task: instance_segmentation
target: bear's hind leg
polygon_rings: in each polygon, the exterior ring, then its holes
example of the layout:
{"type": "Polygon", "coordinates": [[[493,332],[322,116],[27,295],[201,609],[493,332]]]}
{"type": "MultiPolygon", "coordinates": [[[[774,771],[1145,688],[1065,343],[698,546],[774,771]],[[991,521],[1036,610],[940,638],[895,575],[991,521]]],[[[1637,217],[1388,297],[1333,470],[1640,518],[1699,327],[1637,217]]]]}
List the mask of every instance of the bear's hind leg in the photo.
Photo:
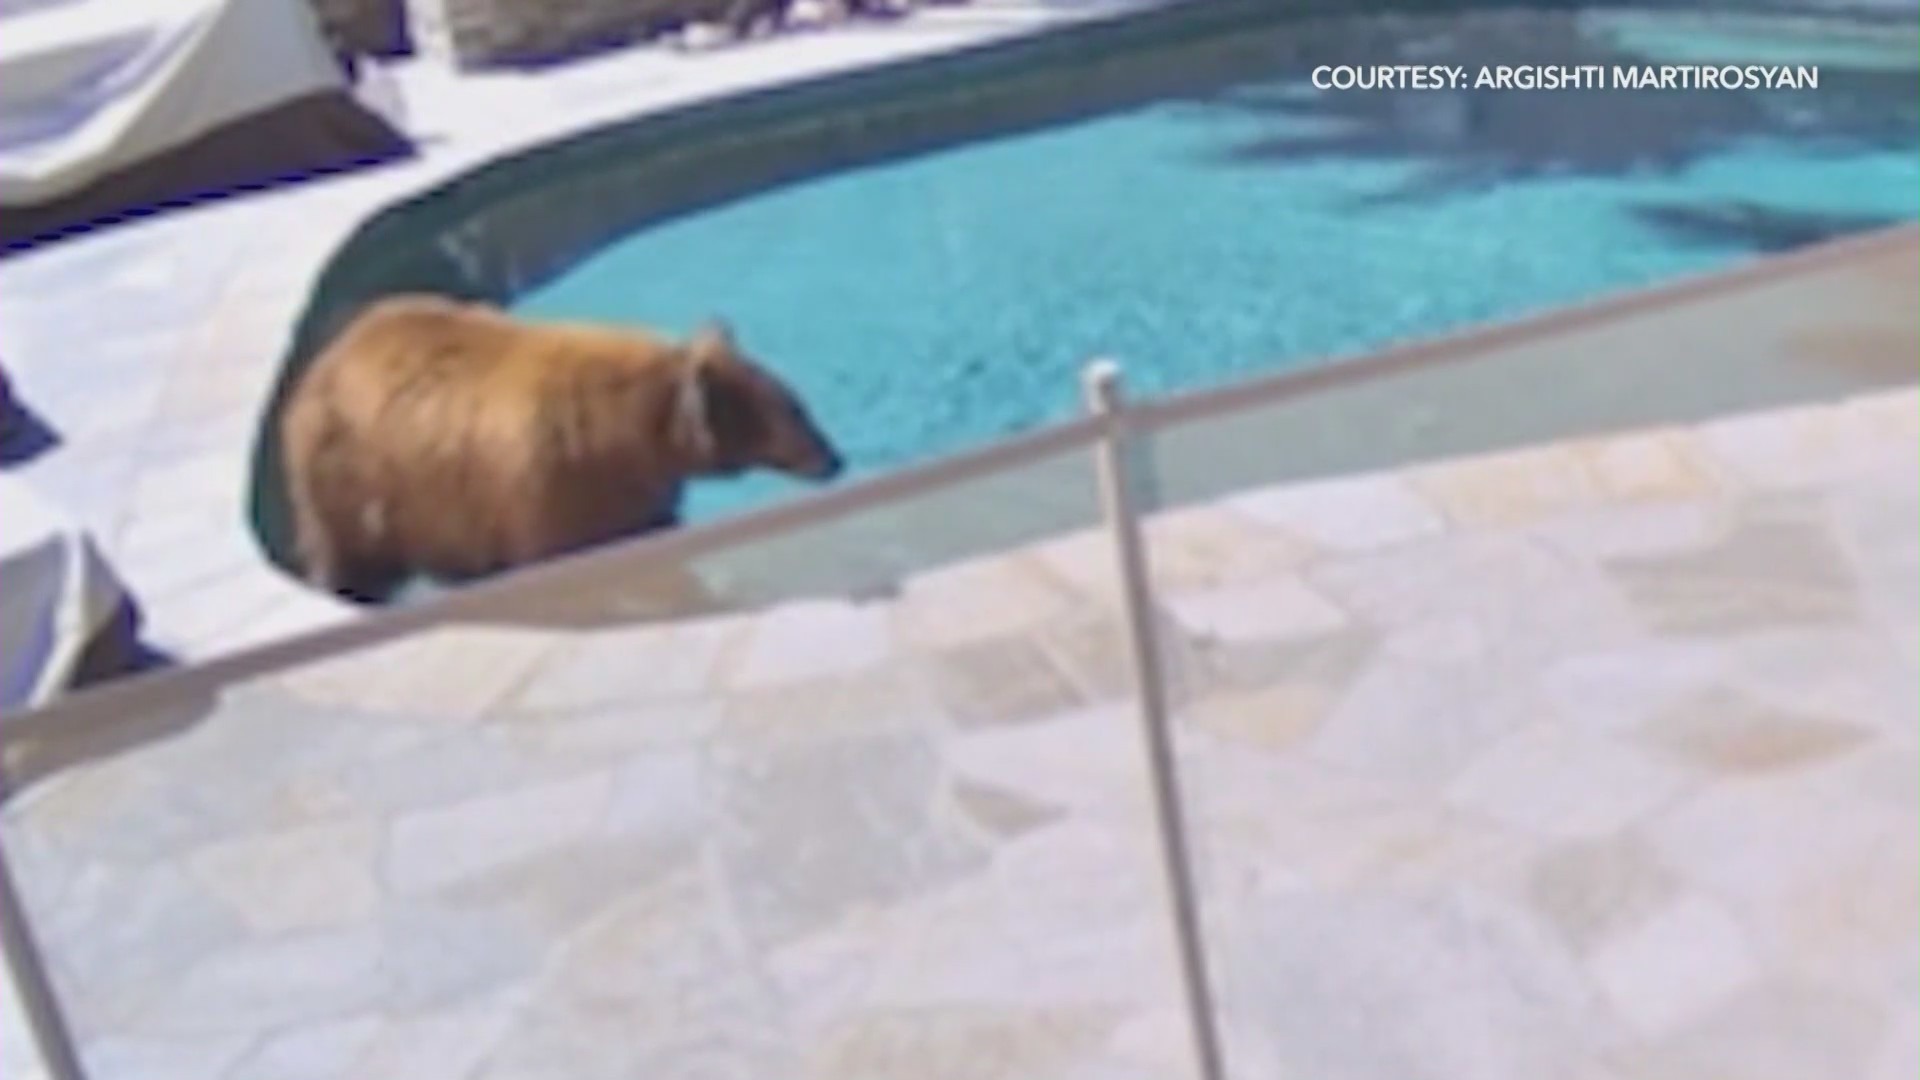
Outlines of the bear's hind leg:
{"type": "Polygon", "coordinates": [[[368,561],[344,559],[334,555],[316,556],[311,554],[304,557],[304,580],[313,589],[363,604],[378,603],[384,600],[399,586],[402,575],[368,561]]]}
{"type": "Polygon", "coordinates": [[[346,550],[346,546],[311,514],[301,514],[297,523],[297,541],[304,579],[311,588],[363,604],[380,603],[389,598],[405,580],[406,572],[388,560],[346,550]]]}
{"type": "Polygon", "coordinates": [[[338,546],[330,531],[322,522],[308,493],[296,486],[292,499],[296,550],[302,577],[311,587],[324,592],[336,592],[342,576],[342,561],[338,546]]]}

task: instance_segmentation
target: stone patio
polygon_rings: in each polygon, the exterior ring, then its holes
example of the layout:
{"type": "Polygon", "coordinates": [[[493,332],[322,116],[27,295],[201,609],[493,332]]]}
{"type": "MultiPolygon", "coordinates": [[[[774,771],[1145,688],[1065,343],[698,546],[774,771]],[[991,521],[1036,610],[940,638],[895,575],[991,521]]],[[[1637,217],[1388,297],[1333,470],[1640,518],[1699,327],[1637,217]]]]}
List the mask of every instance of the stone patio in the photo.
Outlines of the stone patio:
{"type": "MultiPolygon", "coordinates": [[[[1101,536],[1087,533],[941,569],[874,603],[808,602],[680,624],[562,631],[504,625],[452,627],[245,684],[117,749],[39,776],[4,809],[4,842],[93,1076],[197,1079],[719,1076],[1164,1078],[1191,1074],[1151,841],[1146,781],[1101,536]]],[[[1920,391],[1901,392],[1257,491],[1157,515],[1150,527],[1210,941],[1235,1078],[1906,1078],[1920,1067],[1920,815],[1920,391]]]]}

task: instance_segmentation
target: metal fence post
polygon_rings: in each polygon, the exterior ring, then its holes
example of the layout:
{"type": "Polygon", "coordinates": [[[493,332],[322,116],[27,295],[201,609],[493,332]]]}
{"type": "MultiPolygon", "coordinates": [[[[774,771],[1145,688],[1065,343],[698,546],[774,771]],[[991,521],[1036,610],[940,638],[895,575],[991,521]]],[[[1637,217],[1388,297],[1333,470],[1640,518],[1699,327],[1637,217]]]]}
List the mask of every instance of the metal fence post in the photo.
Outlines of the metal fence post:
{"type": "Polygon", "coordinates": [[[42,1063],[52,1080],[86,1080],[70,1031],[53,992],[37,943],[33,938],[4,853],[0,849],[0,944],[3,948],[8,980],[16,999],[15,1004],[29,1028],[42,1063]]]}
{"type": "Polygon", "coordinates": [[[1169,723],[1170,714],[1163,657],[1160,652],[1148,570],[1128,467],[1129,433],[1118,365],[1110,360],[1096,360],[1083,371],[1083,388],[1088,409],[1105,422],[1097,449],[1098,480],[1104,516],[1114,542],[1139,710],[1153,791],[1160,854],[1171,909],[1191,1032],[1201,1080],[1225,1080],[1224,1064],[1187,845],[1175,755],[1169,723]]]}

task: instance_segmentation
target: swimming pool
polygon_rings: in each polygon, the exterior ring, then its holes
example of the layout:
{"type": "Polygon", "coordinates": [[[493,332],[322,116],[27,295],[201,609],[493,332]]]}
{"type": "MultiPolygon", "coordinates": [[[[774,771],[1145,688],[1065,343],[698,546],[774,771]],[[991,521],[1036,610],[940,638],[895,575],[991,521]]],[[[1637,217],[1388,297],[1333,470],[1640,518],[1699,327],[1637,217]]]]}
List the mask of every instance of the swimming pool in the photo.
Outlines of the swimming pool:
{"type": "MultiPolygon", "coordinates": [[[[1912,28],[1860,27],[1845,21],[1506,11],[1304,20],[1234,37],[1205,72],[1150,100],[1091,118],[799,182],[635,231],[516,300],[526,316],[629,322],[683,331],[711,314],[729,318],[747,346],[799,388],[859,473],[877,472],[969,447],[1074,411],[1077,369],[1092,354],[1118,357],[1136,394],[1198,388],[1254,372],[1276,371],[1724,265],[1754,254],[1920,216],[1920,109],[1912,28]],[[1308,72],[1321,63],[1790,63],[1819,65],[1820,87],[1802,91],[1314,91],[1308,72]]],[[[687,516],[701,520],[805,490],[775,477],[695,485],[687,516]]]]}

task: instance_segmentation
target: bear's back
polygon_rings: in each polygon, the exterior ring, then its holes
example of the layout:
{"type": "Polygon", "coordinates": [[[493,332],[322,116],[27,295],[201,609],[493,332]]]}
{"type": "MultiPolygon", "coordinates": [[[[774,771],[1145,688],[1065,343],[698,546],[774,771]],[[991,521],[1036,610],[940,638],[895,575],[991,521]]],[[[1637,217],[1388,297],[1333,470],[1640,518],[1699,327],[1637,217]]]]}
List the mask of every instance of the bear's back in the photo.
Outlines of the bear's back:
{"type": "Polygon", "coordinates": [[[366,309],[316,361],[312,376],[316,390],[341,416],[387,429],[387,438],[407,439],[395,424],[420,436],[442,438],[459,431],[502,436],[518,426],[537,426],[553,410],[604,399],[615,386],[660,393],[673,371],[674,344],[644,332],[562,323],[528,323],[491,307],[428,296],[401,296],[384,299],[366,309]]]}

